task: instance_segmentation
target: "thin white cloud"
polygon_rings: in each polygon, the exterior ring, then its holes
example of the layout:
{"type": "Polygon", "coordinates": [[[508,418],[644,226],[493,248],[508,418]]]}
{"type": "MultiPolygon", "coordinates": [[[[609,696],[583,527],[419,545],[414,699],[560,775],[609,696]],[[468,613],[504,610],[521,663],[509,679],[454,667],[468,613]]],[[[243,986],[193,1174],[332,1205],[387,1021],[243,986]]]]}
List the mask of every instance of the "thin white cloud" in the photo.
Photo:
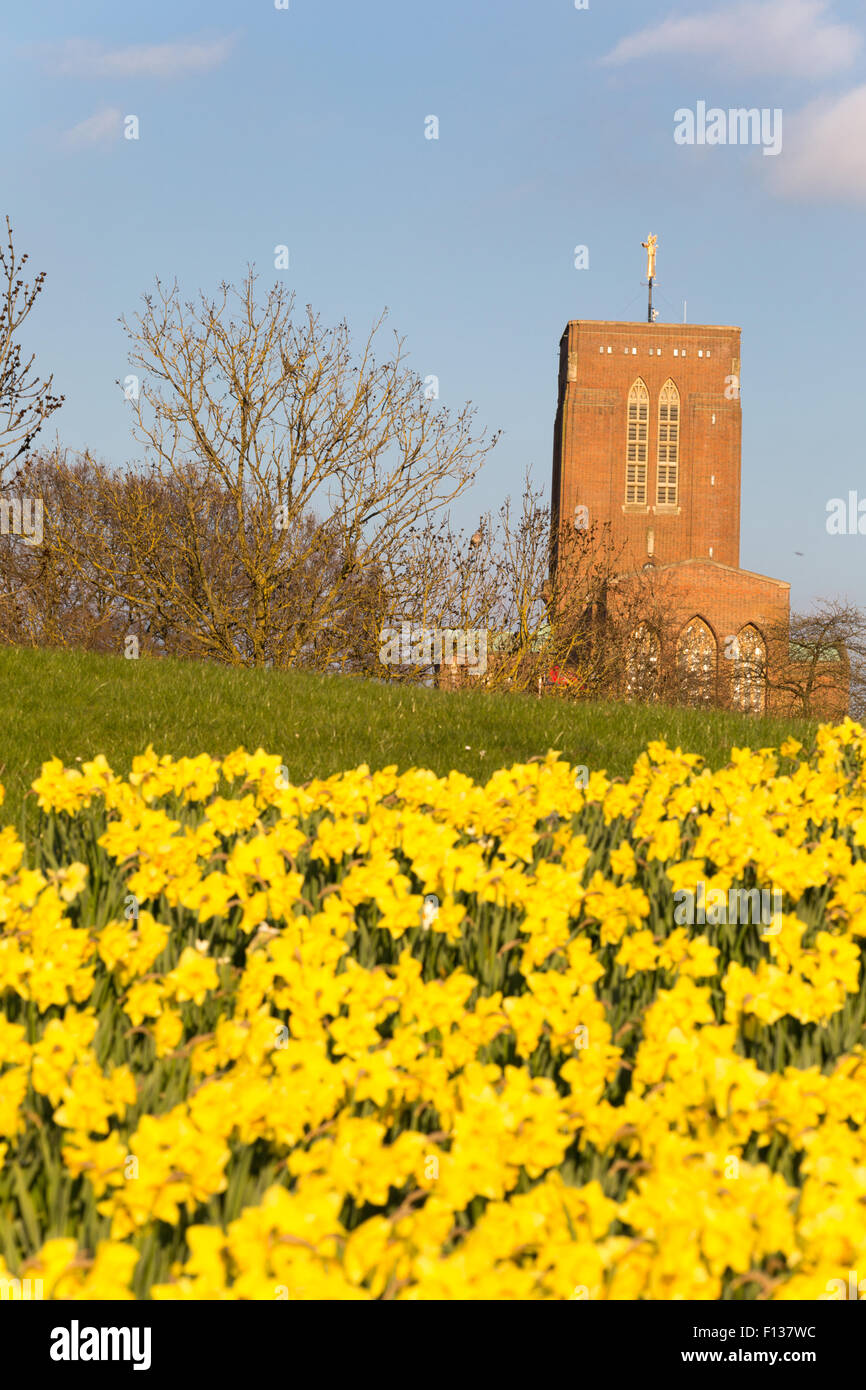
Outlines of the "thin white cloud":
{"type": "Polygon", "coordinates": [[[237,36],[233,34],[213,39],[189,39],[159,44],[139,44],[112,49],[92,40],[70,39],[42,50],[52,70],[63,76],[106,79],[153,78],[175,78],[212,71],[227,61],[237,36]]]}
{"type": "Polygon", "coordinates": [[[64,146],[70,149],[78,149],[108,144],[119,137],[122,132],[123,112],[117,107],[104,107],[63,134],[61,138],[64,146]]]}
{"type": "Polygon", "coordinates": [[[772,189],[780,195],[800,200],[831,199],[848,202],[866,202],[866,85],[861,85],[838,97],[818,100],[786,119],[784,149],[770,174],[772,189]]]}
{"type": "Polygon", "coordinates": [[[727,66],[745,73],[773,73],[820,79],[850,68],[861,46],[863,37],[855,28],[830,18],[828,0],[742,0],[735,4],[701,14],[667,19],[622,39],[602,61],[610,66],[663,55],[705,56],[718,59],[727,66]]]}

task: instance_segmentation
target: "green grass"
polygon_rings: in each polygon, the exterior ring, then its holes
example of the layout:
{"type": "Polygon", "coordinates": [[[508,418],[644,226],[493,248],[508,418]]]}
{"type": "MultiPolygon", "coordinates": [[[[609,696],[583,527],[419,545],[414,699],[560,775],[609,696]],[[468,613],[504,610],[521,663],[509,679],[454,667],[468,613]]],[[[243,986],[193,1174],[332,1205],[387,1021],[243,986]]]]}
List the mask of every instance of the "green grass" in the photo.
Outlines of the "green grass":
{"type": "Polygon", "coordinates": [[[0,779],[6,788],[5,820],[20,823],[26,792],[44,760],[57,755],[69,766],[103,752],[115,771],[128,772],[132,757],[152,742],[158,753],[223,755],[239,745],[280,754],[294,782],[325,776],[366,761],[372,768],[425,766],[445,775],[452,767],[483,781],[495,768],[558,750],[573,763],[616,776],[629,774],[637,756],[650,740],[660,738],[703,756],[714,769],[727,763],[731,746],[775,746],[791,733],[806,742],[816,727],[815,721],[752,718],[727,712],[607,703],[571,704],[559,698],[472,692],[457,693],[300,672],[228,669],[223,666],[167,660],[135,660],[70,651],[0,647],[0,779]]]}

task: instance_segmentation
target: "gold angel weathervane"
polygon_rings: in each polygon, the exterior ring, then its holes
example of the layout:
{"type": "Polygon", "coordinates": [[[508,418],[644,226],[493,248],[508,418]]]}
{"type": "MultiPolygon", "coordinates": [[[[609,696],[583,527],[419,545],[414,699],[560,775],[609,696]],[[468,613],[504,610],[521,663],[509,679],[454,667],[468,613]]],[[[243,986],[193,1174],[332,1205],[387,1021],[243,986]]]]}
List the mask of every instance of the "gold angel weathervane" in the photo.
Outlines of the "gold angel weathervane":
{"type": "Polygon", "coordinates": [[[647,240],[640,245],[647,250],[648,271],[647,269],[648,279],[653,279],[655,275],[656,250],[658,239],[657,235],[650,235],[647,240]]]}

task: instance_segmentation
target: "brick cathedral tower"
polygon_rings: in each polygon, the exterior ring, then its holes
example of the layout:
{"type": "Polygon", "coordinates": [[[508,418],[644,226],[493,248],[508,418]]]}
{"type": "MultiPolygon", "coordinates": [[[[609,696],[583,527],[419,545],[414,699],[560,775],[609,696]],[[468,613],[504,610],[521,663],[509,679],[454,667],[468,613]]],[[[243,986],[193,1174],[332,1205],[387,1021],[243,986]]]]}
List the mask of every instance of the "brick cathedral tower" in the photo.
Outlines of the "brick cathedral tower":
{"type": "MultiPolygon", "coordinates": [[[[780,670],[788,663],[789,584],[739,567],[741,453],[740,328],[730,326],[658,324],[652,302],[657,237],[647,239],[649,306],[647,322],[570,321],[561,339],[552,482],[552,512],[554,549],[565,528],[600,528],[608,534],[618,570],[611,598],[628,610],[627,595],[640,607],[649,586],[646,614],[628,638],[624,693],[639,693],[648,674],[656,692],[758,712],[767,706],[766,671],[780,670]]],[[[774,696],[771,705],[780,710],[785,701],[774,696]]]]}
{"type": "Polygon", "coordinates": [[[561,340],[553,471],[553,509],[556,523],[574,518],[578,507],[586,507],[590,522],[609,522],[612,541],[626,568],[637,568],[650,559],[659,564],[704,557],[735,568],[739,565],[741,412],[739,395],[740,329],[732,327],[578,320],[569,323],[561,340]]]}

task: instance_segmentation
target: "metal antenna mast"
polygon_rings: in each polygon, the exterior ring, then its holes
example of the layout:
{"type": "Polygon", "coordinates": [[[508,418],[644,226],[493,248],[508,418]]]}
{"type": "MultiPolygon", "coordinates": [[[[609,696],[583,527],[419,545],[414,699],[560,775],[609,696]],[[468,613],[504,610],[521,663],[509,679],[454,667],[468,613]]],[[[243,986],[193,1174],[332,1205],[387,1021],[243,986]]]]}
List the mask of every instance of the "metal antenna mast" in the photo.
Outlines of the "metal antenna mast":
{"type": "Polygon", "coordinates": [[[646,241],[640,244],[647,252],[647,270],[649,291],[648,310],[648,323],[654,322],[653,291],[655,276],[656,249],[658,240],[657,235],[650,235],[646,241]]]}

